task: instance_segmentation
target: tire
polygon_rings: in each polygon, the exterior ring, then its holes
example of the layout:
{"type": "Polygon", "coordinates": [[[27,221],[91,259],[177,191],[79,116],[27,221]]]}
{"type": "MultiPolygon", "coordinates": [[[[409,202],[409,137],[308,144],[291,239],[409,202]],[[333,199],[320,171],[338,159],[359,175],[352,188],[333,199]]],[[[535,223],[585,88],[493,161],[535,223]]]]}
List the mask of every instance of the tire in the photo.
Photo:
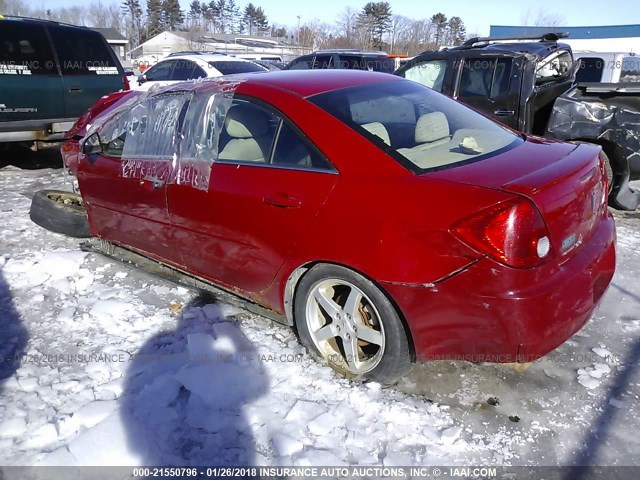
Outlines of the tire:
{"type": "Polygon", "coordinates": [[[369,280],[350,270],[339,266],[323,264],[312,267],[298,283],[294,299],[294,318],[300,341],[309,351],[342,375],[351,379],[370,379],[383,384],[392,384],[411,370],[412,356],[405,328],[396,310],[384,293],[369,280]]]}
{"type": "Polygon", "coordinates": [[[82,202],[82,197],[77,194],[69,192],[56,190],[40,190],[34,194],[30,210],[30,217],[33,222],[42,227],[51,231],[73,237],[82,238],[86,238],[90,236],[87,214],[82,202]]]}

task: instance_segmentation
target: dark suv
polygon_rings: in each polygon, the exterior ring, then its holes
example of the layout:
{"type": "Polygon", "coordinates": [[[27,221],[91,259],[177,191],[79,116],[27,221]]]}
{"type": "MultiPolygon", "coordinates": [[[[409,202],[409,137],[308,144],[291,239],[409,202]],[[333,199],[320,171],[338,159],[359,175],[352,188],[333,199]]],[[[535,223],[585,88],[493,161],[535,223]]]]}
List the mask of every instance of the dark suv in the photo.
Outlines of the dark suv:
{"type": "Polygon", "coordinates": [[[293,60],[284,68],[285,70],[328,69],[348,69],[367,70],[388,73],[393,73],[395,69],[395,61],[386,54],[381,52],[364,52],[357,50],[322,50],[307,55],[301,56],[293,60]]]}
{"type": "Polygon", "coordinates": [[[550,33],[536,37],[496,38],[472,38],[459,47],[420,54],[397,69],[396,74],[434,89],[470,106],[510,127],[526,133],[564,141],[588,142],[600,145],[609,166],[611,192],[609,196],[610,205],[618,209],[635,210],[640,203],[640,192],[629,187],[629,180],[640,176],[640,138],[637,125],[640,112],[640,83],[612,84],[576,83],[575,78],[585,64],[574,61],[571,46],[557,41],[567,34],[550,33]]]}
{"type": "Polygon", "coordinates": [[[101,34],[88,28],[62,24],[56,22],[16,17],[0,17],[0,143],[15,142],[49,141],[60,139],[80,115],[105,94],[129,87],[123,69],[114,52],[101,34]]]}

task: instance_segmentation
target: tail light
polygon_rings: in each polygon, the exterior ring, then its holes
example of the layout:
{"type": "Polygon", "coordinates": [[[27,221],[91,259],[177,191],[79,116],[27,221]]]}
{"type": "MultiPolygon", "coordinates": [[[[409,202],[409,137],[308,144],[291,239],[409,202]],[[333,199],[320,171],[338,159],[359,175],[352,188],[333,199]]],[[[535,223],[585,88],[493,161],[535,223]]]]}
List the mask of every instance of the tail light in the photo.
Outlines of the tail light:
{"type": "Polygon", "coordinates": [[[539,211],[531,202],[523,198],[519,198],[503,202],[483,210],[457,223],[452,229],[452,233],[459,239],[470,247],[506,265],[518,268],[528,268],[543,264],[550,260],[553,255],[549,231],[539,211]]]}
{"type": "Polygon", "coordinates": [[[124,87],[123,90],[130,90],[130,84],[127,75],[123,75],[122,80],[123,78],[123,83],[124,87]]]}

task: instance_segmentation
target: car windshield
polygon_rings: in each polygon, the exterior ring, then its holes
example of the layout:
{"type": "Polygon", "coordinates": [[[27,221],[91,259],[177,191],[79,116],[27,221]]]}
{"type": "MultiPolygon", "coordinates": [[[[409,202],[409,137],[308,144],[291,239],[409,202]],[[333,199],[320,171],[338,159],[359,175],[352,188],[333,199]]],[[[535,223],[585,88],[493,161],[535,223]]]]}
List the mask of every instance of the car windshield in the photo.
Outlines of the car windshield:
{"type": "Polygon", "coordinates": [[[239,74],[244,73],[263,72],[267,69],[252,62],[244,61],[222,60],[220,61],[210,61],[209,65],[219,71],[223,75],[239,74]]]}
{"type": "Polygon", "coordinates": [[[412,171],[419,173],[453,167],[481,160],[495,155],[520,144],[523,140],[519,136],[463,105],[419,84],[408,81],[395,81],[336,90],[310,97],[310,101],[322,108],[368,139],[372,141],[412,171]]]}

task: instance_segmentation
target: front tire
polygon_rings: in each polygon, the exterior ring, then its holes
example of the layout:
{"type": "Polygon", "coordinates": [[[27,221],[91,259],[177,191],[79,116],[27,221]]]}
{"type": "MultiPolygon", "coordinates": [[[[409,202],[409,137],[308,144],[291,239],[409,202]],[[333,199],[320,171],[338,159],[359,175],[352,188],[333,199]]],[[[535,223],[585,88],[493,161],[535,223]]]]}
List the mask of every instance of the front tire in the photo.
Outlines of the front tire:
{"type": "Polygon", "coordinates": [[[396,310],[384,293],[368,279],[348,269],[334,265],[321,264],[312,268],[301,278],[296,291],[294,302],[294,316],[299,338],[309,351],[318,356],[340,374],[353,379],[367,378],[383,384],[393,384],[411,369],[412,361],[408,338],[401,320],[396,310]]]}

